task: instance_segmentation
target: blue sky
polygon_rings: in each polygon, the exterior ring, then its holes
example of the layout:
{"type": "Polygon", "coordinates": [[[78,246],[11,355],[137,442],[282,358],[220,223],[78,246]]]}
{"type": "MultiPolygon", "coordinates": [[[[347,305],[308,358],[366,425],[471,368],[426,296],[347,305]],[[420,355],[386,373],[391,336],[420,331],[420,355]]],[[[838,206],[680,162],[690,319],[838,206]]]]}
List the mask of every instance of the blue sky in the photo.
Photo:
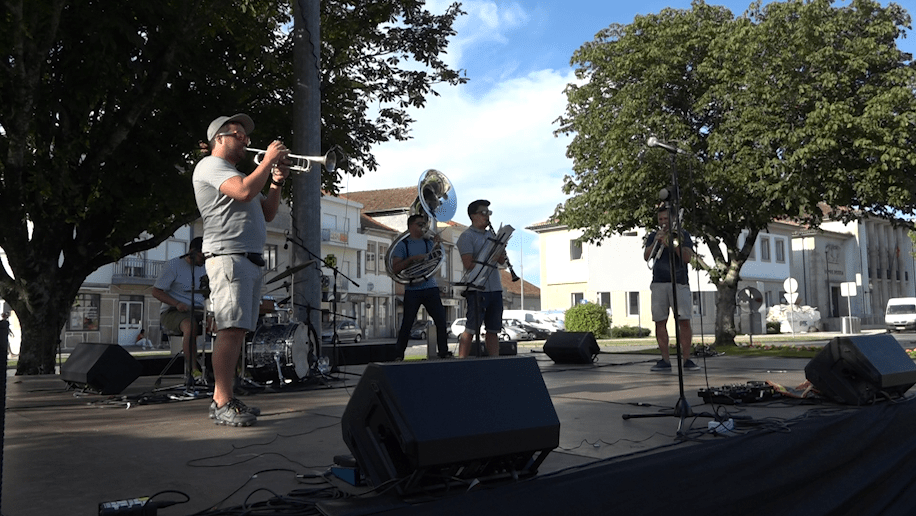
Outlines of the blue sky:
{"type": "MultiPolygon", "coordinates": [[[[689,9],[690,0],[646,0],[638,3],[618,0],[515,0],[462,1],[462,9],[468,13],[456,22],[457,35],[450,44],[446,61],[454,68],[466,70],[470,83],[459,87],[438,87],[441,97],[431,97],[424,109],[411,112],[415,120],[410,141],[382,144],[373,149],[380,164],[378,171],[365,177],[344,179],[341,192],[412,186],[424,170],[434,168],[446,174],[456,187],[459,209],[454,221],[467,225],[466,205],[480,197],[492,201],[492,225],[511,224],[516,230],[507,250],[516,272],[530,282],[540,287],[539,255],[536,235],[523,228],[547,219],[565,198],[560,189],[564,175],[571,173],[572,161],[564,156],[569,137],[554,137],[555,121],[565,110],[564,86],[575,80],[569,62],[574,51],[611,23],[630,24],[636,15],[656,13],[667,7],[689,9]]],[[[737,17],[747,9],[751,1],[709,1],[709,5],[724,5],[737,17]]],[[[916,55],[916,36],[911,35],[897,46],[916,55]]],[[[442,13],[450,2],[435,0],[426,2],[432,12],[442,13]]],[[[897,2],[913,15],[916,10],[916,0],[897,2]]]]}

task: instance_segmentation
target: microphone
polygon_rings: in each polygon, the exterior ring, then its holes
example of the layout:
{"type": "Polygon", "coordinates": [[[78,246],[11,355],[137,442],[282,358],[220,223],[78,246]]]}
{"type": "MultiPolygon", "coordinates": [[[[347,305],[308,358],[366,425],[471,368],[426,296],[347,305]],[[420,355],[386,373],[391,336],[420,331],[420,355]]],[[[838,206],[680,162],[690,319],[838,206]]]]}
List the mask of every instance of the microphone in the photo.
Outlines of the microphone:
{"type": "Polygon", "coordinates": [[[666,150],[671,153],[678,154],[687,154],[689,153],[675,146],[659,141],[655,136],[647,138],[647,145],[650,147],[658,147],[666,150]]]}

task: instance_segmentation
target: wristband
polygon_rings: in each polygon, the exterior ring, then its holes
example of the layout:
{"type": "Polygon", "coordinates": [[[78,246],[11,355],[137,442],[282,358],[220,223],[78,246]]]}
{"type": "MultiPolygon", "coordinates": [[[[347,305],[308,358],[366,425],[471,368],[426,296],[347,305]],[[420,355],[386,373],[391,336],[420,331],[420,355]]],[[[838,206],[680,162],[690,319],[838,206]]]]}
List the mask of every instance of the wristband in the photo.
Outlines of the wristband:
{"type": "Polygon", "coordinates": [[[281,187],[285,184],[285,180],[279,182],[273,179],[273,177],[271,177],[271,184],[281,187]]]}

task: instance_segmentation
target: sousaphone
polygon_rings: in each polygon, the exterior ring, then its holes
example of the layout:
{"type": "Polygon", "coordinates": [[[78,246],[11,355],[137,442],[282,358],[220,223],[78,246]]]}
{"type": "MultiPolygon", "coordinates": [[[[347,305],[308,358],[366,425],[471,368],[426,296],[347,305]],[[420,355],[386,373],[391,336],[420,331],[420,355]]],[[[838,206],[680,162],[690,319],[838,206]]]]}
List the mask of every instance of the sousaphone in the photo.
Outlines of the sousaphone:
{"type": "MultiPolygon", "coordinates": [[[[423,171],[418,182],[418,195],[409,208],[409,216],[424,213],[430,222],[424,237],[432,239],[436,236],[436,229],[438,221],[445,222],[450,221],[457,211],[457,197],[451,183],[445,175],[434,169],[423,171]]],[[[404,269],[398,273],[393,273],[392,260],[394,252],[398,245],[411,236],[408,230],[399,235],[389,248],[385,257],[385,265],[388,273],[396,282],[407,285],[413,285],[424,282],[435,274],[441,266],[444,260],[444,253],[441,243],[436,243],[425,259],[404,269]]]]}

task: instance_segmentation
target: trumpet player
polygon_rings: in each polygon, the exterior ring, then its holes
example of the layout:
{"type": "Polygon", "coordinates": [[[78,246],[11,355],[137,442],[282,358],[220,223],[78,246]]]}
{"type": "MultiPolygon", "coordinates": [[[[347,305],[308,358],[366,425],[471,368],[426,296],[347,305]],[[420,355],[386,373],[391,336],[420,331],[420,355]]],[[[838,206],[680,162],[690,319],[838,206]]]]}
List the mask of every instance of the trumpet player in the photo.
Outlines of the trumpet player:
{"type": "MultiPolygon", "coordinates": [[[[435,277],[433,276],[417,284],[405,285],[403,320],[398,333],[397,346],[397,359],[403,360],[412,327],[420,306],[424,306],[435,324],[437,339],[437,354],[439,358],[447,358],[451,356],[448,347],[445,311],[435,277]]],[[[426,260],[438,242],[424,236],[429,223],[425,215],[416,214],[409,217],[407,222],[409,237],[401,241],[393,251],[392,262],[392,272],[397,274],[410,266],[426,260]]]]}
{"type": "MultiPolygon", "coordinates": [[[[499,272],[490,274],[482,291],[467,297],[467,309],[465,330],[459,337],[459,357],[466,358],[470,353],[473,339],[483,322],[486,331],[485,342],[488,356],[499,356],[499,343],[498,334],[502,327],[502,284],[499,272]]],[[[488,230],[491,212],[489,208],[490,202],[486,200],[477,200],[468,205],[468,213],[472,225],[460,235],[457,245],[465,271],[473,268],[487,242],[493,235],[488,230]]],[[[503,252],[496,260],[499,265],[506,263],[506,256],[503,252]]]]}
{"type": "Polygon", "coordinates": [[[202,247],[210,280],[211,296],[217,331],[212,360],[215,384],[209,416],[217,424],[232,426],[248,426],[254,424],[260,411],[234,398],[233,389],[236,368],[246,333],[256,329],[260,303],[262,255],[266,239],[266,224],[277,215],[282,186],[289,173],[288,149],[279,141],[271,142],[260,165],[248,176],[236,169],[237,164],[246,158],[246,150],[254,124],[251,118],[243,113],[229,117],[221,116],[210,122],[207,134],[211,154],[199,161],[192,175],[197,206],[202,216],[205,236],[202,247]],[[267,195],[261,193],[269,180],[270,186],[267,195]]]}
{"type": "Polygon", "coordinates": [[[693,243],[689,234],[682,230],[680,235],[672,240],[672,232],[669,227],[669,214],[667,206],[660,206],[657,211],[657,218],[659,229],[647,236],[644,260],[649,261],[653,259],[651,291],[651,309],[657,343],[662,357],[651,369],[652,371],[671,372],[671,365],[669,357],[669,337],[667,327],[669,313],[674,307],[673,290],[676,291],[678,312],[675,316],[680,330],[680,345],[683,357],[683,369],[688,370],[700,370],[698,366],[689,358],[691,349],[692,336],[691,321],[691,307],[692,303],[689,285],[687,265],[693,257],[693,243]],[[674,275],[676,288],[672,289],[670,257],[674,252],[674,275]]]}

